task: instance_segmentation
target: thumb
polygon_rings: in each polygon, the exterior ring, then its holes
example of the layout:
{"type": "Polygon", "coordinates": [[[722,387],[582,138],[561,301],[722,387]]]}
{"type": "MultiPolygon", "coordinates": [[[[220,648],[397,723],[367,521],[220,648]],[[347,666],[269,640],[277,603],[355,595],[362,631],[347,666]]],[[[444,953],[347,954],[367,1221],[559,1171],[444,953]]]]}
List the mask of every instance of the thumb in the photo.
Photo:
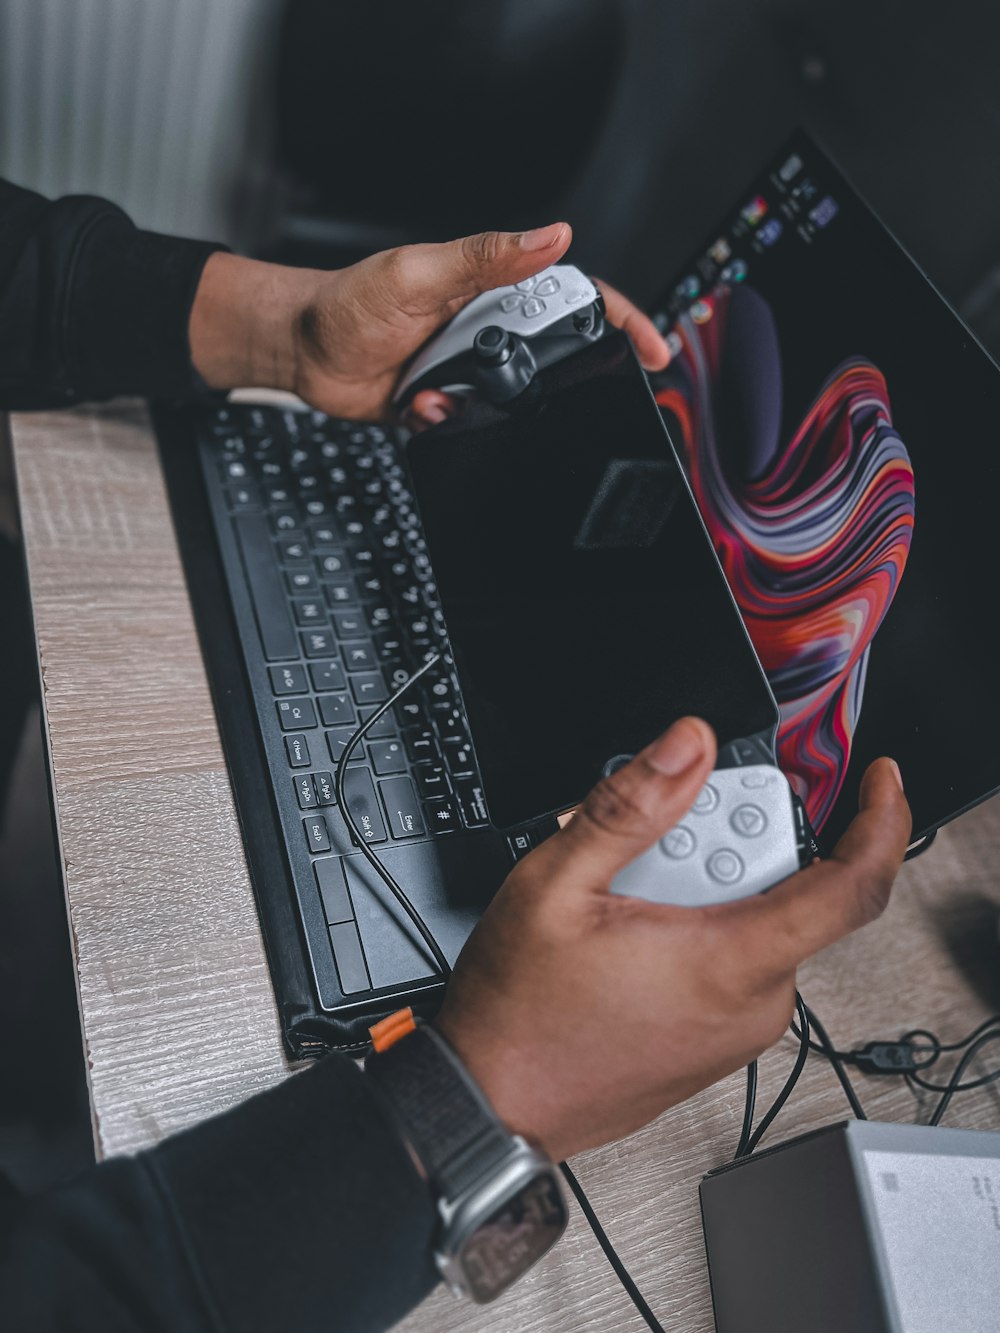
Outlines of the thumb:
{"type": "Polygon", "coordinates": [[[614,875],[678,822],[690,808],[714,764],[716,753],[715,736],[706,721],[688,716],[681,719],[625,766],[596,785],[565,827],[544,842],[534,855],[544,852],[553,859],[551,874],[578,887],[582,881],[587,887],[606,889],[614,875]]]}
{"type": "Polygon", "coordinates": [[[572,231],[568,223],[558,222],[544,227],[523,232],[485,232],[446,243],[413,245],[398,253],[405,254],[405,280],[408,302],[425,307],[439,307],[453,301],[466,301],[490,289],[524,280],[557,261],[564,255],[572,239],[572,231]]]}

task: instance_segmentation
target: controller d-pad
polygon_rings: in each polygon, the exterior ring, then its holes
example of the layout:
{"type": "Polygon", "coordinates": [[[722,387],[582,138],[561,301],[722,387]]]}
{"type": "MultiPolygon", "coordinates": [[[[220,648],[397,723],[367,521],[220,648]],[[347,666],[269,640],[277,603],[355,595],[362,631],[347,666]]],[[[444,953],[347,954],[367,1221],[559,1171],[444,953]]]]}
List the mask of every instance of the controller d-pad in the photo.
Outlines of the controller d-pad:
{"type": "Polygon", "coordinates": [[[706,784],[701,790],[693,803],[692,810],[698,814],[708,814],[715,810],[719,803],[719,795],[717,789],[710,784],[706,784]]]}
{"type": "Polygon", "coordinates": [[[678,825],[667,833],[660,841],[661,851],[668,857],[675,860],[683,860],[690,856],[696,848],[696,839],[689,829],[682,825],[678,825]]]}
{"type": "Polygon", "coordinates": [[[739,881],[743,876],[745,869],[743,861],[737,853],[729,849],[724,848],[716,851],[710,856],[706,864],[706,869],[709,876],[717,882],[726,885],[732,885],[739,881]]]}
{"type": "Polygon", "coordinates": [[[512,311],[518,307],[523,299],[521,295],[511,293],[501,298],[500,307],[503,312],[508,313],[512,311]]]}
{"type": "Polygon", "coordinates": [[[767,816],[758,806],[751,804],[743,804],[735,809],[730,818],[730,824],[734,831],[746,837],[755,837],[763,833],[767,826],[767,816]]]}
{"type": "Polygon", "coordinates": [[[523,293],[530,293],[534,290],[537,280],[537,276],[533,276],[514,285],[516,290],[523,293]]]}
{"type": "Polygon", "coordinates": [[[524,301],[522,307],[522,313],[526,319],[536,317],[544,312],[546,308],[545,303],[532,296],[524,301]]]}
{"type": "Polygon", "coordinates": [[[560,290],[560,284],[556,278],[549,276],[540,281],[535,289],[535,295],[542,297],[554,295],[560,290]]]}

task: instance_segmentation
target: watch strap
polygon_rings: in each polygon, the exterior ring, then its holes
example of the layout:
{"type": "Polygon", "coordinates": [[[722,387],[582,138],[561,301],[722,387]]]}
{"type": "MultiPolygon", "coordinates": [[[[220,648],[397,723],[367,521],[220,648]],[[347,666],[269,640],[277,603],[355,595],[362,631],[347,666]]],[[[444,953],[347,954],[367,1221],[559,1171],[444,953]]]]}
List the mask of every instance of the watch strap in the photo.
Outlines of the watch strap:
{"type": "Polygon", "coordinates": [[[421,1025],[383,1051],[370,1053],[365,1064],[366,1073],[391,1107],[398,1124],[437,1196],[453,1201],[497,1167],[511,1153],[515,1143],[449,1043],[433,1028],[421,1025]]]}

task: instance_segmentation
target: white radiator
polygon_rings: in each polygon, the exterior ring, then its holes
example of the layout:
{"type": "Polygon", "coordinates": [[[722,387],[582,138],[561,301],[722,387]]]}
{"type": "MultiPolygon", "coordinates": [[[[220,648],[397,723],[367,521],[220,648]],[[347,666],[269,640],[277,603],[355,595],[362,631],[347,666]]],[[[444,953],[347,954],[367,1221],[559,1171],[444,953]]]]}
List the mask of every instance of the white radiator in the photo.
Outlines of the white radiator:
{"type": "Polygon", "coordinates": [[[0,176],[50,195],[92,192],[120,203],[139,225],[173,233],[239,242],[246,231],[242,213],[263,173],[256,167],[265,155],[269,129],[270,63],[281,0],[0,0],[0,176]]]}

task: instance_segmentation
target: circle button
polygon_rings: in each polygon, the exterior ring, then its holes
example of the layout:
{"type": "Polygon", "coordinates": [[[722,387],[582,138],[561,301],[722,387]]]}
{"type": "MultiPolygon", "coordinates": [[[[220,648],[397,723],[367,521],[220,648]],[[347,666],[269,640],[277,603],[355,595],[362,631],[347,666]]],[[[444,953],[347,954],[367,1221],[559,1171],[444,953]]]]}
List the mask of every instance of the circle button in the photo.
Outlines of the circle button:
{"type": "Polygon", "coordinates": [[[660,841],[660,847],[662,852],[671,859],[682,860],[688,858],[694,851],[696,847],[696,839],[689,829],[682,825],[678,825],[667,833],[660,841]]]}
{"type": "Polygon", "coordinates": [[[719,803],[719,795],[717,789],[710,784],[706,784],[701,790],[693,803],[692,810],[698,814],[708,814],[715,810],[719,803]]]}
{"type": "Polygon", "coordinates": [[[730,824],[734,831],[745,837],[755,837],[763,833],[767,826],[767,816],[758,806],[751,804],[743,804],[735,809],[730,818],[730,824]]]}
{"type": "Polygon", "coordinates": [[[744,863],[737,853],[726,848],[715,851],[708,860],[706,867],[709,876],[719,883],[726,885],[736,884],[744,875],[744,863]]]}

